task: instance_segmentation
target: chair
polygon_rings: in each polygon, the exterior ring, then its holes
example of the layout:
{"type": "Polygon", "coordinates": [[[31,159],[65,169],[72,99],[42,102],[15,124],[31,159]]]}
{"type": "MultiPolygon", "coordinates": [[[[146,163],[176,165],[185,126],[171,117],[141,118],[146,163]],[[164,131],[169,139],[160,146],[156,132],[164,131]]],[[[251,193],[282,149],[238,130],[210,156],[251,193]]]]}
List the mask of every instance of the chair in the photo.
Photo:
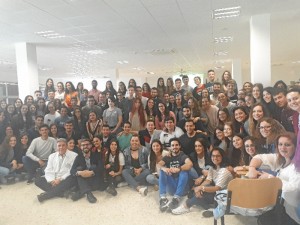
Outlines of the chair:
{"type": "MultiPolygon", "coordinates": [[[[245,179],[237,178],[229,182],[228,186],[227,203],[225,215],[230,213],[231,206],[234,206],[246,209],[257,209],[272,206],[279,206],[281,203],[282,182],[279,178],[259,179],[245,179]]],[[[225,223],[225,219],[223,215],[221,218],[221,224],[224,225],[225,223]]],[[[217,225],[217,220],[214,219],[214,225],[217,225]]]]}

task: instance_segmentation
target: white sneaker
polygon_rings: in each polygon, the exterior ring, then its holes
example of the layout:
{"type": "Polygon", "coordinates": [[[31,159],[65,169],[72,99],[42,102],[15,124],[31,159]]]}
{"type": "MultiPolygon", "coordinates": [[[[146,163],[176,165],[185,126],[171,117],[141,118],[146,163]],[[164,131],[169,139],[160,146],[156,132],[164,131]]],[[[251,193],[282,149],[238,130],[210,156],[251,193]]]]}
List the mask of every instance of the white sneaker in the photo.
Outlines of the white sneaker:
{"type": "Polygon", "coordinates": [[[122,182],[118,184],[117,185],[118,188],[128,186],[128,183],[126,182],[122,182]]]}
{"type": "Polygon", "coordinates": [[[148,188],[146,187],[142,187],[139,189],[139,193],[144,196],[146,196],[148,192],[148,188]]]}
{"type": "Polygon", "coordinates": [[[182,205],[178,207],[177,208],[172,210],[172,213],[176,215],[179,215],[190,212],[190,209],[185,207],[186,206],[182,205]]]}

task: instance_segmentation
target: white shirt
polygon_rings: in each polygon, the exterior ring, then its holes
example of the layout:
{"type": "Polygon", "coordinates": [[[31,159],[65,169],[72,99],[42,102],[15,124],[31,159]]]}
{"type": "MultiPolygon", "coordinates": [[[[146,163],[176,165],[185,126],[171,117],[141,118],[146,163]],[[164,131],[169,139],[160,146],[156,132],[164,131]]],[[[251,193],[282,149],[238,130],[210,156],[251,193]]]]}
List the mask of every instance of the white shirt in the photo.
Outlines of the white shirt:
{"type": "Polygon", "coordinates": [[[49,158],[46,169],[45,170],[45,179],[46,179],[48,183],[56,179],[60,179],[63,180],[70,176],[70,171],[77,155],[77,153],[67,150],[63,158],[61,155],[60,156],[58,152],[52,153],[49,157],[49,158]],[[63,161],[62,162],[61,166],[60,167],[59,163],[61,156],[63,161]]]}
{"type": "Polygon", "coordinates": [[[268,165],[271,169],[273,171],[278,171],[277,178],[278,176],[281,180],[283,184],[282,189],[282,197],[285,199],[284,204],[287,214],[298,223],[300,223],[300,219],[297,215],[295,210],[299,204],[300,200],[300,173],[296,171],[296,169],[293,163],[292,163],[287,166],[283,168],[282,165],[279,164],[277,160],[277,154],[260,154],[253,157],[256,158],[260,159],[263,163],[263,165],[268,165]]]}
{"type": "Polygon", "coordinates": [[[184,133],[181,128],[177,127],[175,127],[175,130],[171,133],[165,132],[167,131],[162,131],[160,135],[160,139],[161,143],[167,147],[166,149],[169,149],[169,143],[170,139],[174,138],[178,138],[184,134],[184,133]]]}

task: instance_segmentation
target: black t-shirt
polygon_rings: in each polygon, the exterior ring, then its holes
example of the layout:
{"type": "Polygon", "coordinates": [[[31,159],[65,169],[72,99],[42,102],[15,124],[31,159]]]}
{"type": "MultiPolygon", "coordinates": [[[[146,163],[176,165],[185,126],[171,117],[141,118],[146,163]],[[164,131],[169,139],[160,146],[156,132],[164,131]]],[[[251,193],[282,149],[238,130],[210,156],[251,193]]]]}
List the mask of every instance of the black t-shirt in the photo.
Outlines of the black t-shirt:
{"type": "Polygon", "coordinates": [[[178,168],[183,165],[185,164],[185,160],[189,157],[186,155],[181,151],[178,155],[174,156],[173,155],[169,156],[166,156],[162,158],[162,162],[163,161],[165,162],[165,166],[168,168],[178,168]]]}
{"type": "Polygon", "coordinates": [[[195,146],[194,148],[195,140],[198,138],[203,138],[206,142],[206,146],[209,146],[209,142],[208,142],[206,137],[202,134],[200,133],[196,133],[193,137],[189,137],[185,132],[179,139],[181,144],[182,150],[186,155],[190,155],[193,151],[194,153],[195,146]]]}

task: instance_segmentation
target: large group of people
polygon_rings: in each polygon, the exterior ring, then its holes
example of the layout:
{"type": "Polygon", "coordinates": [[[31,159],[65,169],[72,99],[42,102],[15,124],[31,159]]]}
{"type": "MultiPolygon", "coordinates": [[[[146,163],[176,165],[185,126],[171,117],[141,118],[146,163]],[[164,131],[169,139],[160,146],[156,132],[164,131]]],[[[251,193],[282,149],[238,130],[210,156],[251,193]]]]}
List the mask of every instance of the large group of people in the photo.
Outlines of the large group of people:
{"type": "Polygon", "coordinates": [[[238,86],[228,70],[224,72],[219,83],[213,70],[209,70],[207,75],[208,79],[204,84],[199,76],[194,77],[195,87],[189,85],[189,78],[186,74],[176,80],[159,78],[155,88],[146,83],[139,86],[134,79],[130,79],[127,87],[124,82],[119,82],[117,91],[111,81],[107,81],[105,91],[98,90],[96,80],[91,81],[92,89],[88,91],[81,82],[75,87],[71,81],[54,83],[52,79],[47,79],[44,92],[37,90],[31,95],[27,95],[24,100],[17,98],[13,104],[8,104],[6,100],[0,100],[0,184],[12,183],[26,179],[28,184],[33,183],[45,192],[37,196],[39,202],[43,202],[54,197],[70,196],[74,202],[85,196],[90,203],[98,202],[93,192],[97,190],[105,191],[113,196],[117,196],[120,187],[127,185],[145,197],[150,185],[157,191],[160,199],[159,204],[160,211],[168,211],[178,215],[189,212],[192,206],[199,205],[206,210],[213,205],[215,193],[226,189],[229,182],[240,175],[240,171],[248,171],[246,177],[264,179],[278,177],[282,180],[286,211],[285,215],[290,224],[300,224],[300,86],[288,86],[282,81],[276,82],[274,86],[266,87],[259,83],[245,82],[242,87],[238,86]],[[186,201],[182,202],[184,195],[188,196],[186,201]]]}

